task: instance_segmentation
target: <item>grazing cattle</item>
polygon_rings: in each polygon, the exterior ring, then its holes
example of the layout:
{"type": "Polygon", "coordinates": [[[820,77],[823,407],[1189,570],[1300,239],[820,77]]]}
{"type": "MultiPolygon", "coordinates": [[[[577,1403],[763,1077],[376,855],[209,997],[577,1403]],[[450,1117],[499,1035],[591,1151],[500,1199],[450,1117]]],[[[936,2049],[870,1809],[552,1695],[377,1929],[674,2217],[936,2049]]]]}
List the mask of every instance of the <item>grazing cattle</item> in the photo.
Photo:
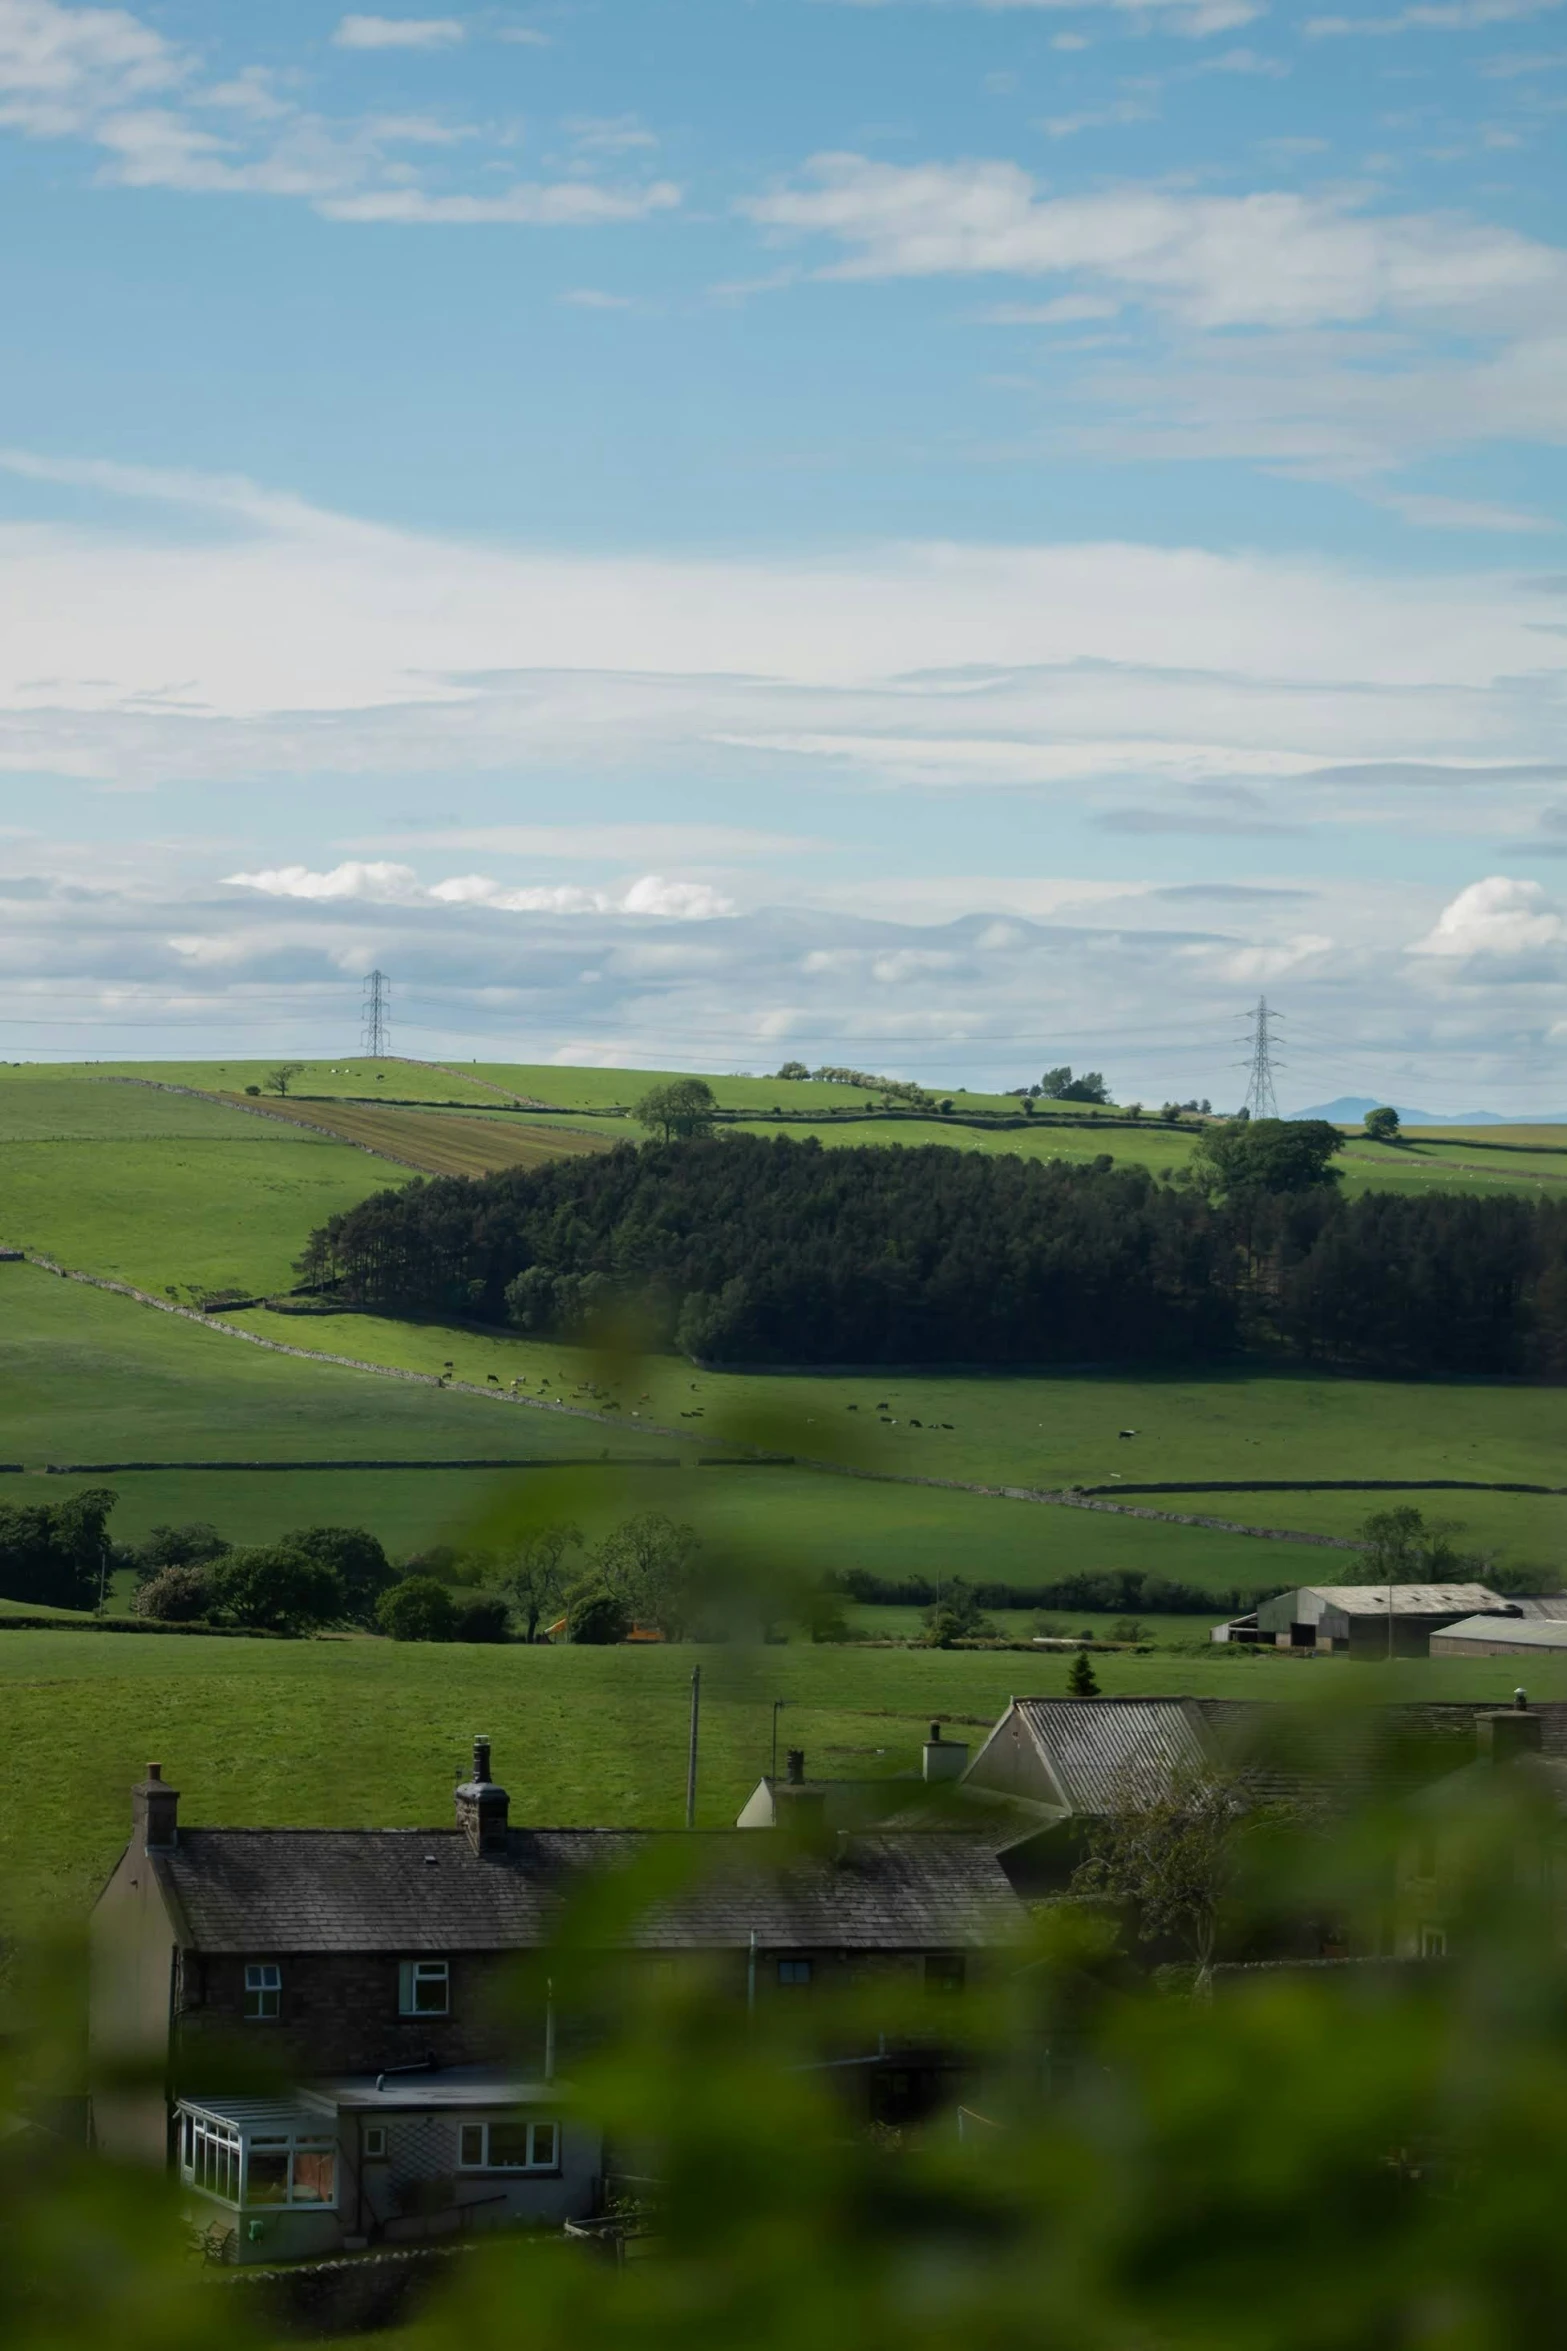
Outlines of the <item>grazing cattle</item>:
{"type": "Polygon", "coordinates": [[[1120,1440],[1127,1440],[1135,1438],[1137,1432],[1133,1429],[1121,1429],[1118,1433],[1120,1440]]]}

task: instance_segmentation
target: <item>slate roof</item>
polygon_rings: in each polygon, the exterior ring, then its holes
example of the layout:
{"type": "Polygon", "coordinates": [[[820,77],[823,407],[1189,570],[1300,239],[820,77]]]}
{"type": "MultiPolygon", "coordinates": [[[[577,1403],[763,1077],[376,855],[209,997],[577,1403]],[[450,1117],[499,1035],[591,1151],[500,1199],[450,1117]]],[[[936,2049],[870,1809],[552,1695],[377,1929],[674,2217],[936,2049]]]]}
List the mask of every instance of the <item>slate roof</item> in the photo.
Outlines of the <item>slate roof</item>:
{"type": "Polygon", "coordinates": [[[512,1829],[504,1856],[479,1858],[456,1830],[180,1829],[177,1848],[155,1862],[183,1945],[209,1953],[526,1951],[549,1940],[569,1893],[591,1875],[645,1861],[660,1875],[624,1938],[633,1947],[668,1950],[746,1949],[752,1931],[768,1950],[918,1951],[980,1946],[1002,1940],[1022,1923],[1022,1909],[991,1851],[971,1838],[934,1832],[842,1836],[825,1855],[804,1855],[755,1832],[721,1831],[678,1836],[622,1830],[512,1829]],[[666,1899],[653,1899],[687,1853],[695,1857],[691,1877],[666,1899]]]}

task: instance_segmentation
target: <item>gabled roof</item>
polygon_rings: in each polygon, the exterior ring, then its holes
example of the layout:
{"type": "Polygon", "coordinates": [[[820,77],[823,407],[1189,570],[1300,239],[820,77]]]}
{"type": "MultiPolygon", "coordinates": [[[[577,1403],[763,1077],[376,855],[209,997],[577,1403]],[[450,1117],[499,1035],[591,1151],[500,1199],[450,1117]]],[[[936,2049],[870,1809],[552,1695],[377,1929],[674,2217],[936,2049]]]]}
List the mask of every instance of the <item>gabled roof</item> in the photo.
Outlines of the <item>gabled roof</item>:
{"type": "Polygon", "coordinates": [[[1069,1813],[1103,1814],[1123,1808],[1128,1786],[1144,1778],[1162,1786],[1175,1774],[1215,1761],[1215,1750],[1201,1714],[1190,1700],[1178,1698],[1058,1699],[1016,1698],[971,1765],[964,1785],[986,1786],[1069,1813]]]}
{"type": "Polygon", "coordinates": [[[1458,1615],[1505,1610],[1508,1604],[1490,1589],[1478,1583],[1326,1586],[1301,1587],[1345,1614],[1387,1617],[1390,1595],[1394,1617],[1447,1614],[1458,1615]]]}
{"type": "Polygon", "coordinates": [[[1021,1908],[991,1851],[971,1838],[934,1832],[841,1836],[826,1854],[804,1854],[747,1831],[675,1833],[568,1829],[510,1830],[505,1853],[479,1858],[460,1832],[181,1828],[177,1848],[155,1860],[160,1882],[177,1906],[189,1948],[211,1953],[254,1954],[353,1951],[401,1954],[524,1951],[542,1946],[557,1928],[565,1902],[588,1877],[652,1857],[692,1856],[691,1876],[678,1893],[639,1913],[628,1939],[634,1947],[672,1951],[745,1949],[753,1932],[764,1949],[939,1950],[1001,1941],[1021,1923],[1021,1908]]]}

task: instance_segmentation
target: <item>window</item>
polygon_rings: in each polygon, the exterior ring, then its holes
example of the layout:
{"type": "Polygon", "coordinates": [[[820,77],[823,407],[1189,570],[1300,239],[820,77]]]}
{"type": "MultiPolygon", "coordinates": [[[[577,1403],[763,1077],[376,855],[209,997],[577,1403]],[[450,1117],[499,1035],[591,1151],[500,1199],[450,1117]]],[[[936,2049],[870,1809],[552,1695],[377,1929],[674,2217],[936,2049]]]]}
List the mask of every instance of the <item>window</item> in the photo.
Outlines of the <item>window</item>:
{"type": "Polygon", "coordinates": [[[222,2201],[237,2205],[239,2201],[242,2149],[239,2130],[206,2117],[185,2114],[181,2173],[191,2184],[222,2201]]]}
{"type": "Polygon", "coordinates": [[[383,2160],[388,2156],[387,2127],[383,2125],[369,2125],[363,2130],[362,2151],[365,2160],[383,2160]]]}
{"type": "Polygon", "coordinates": [[[404,2016],[443,2016],[449,2013],[449,1963],[444,1960],[412,1960],[401,1962],[399,1970],[399,2013],[404,2016]]]}
{"type": "Polygon", "coordinates": [[[182,2116],[181,2175],[191,2185],[225,2203],[246,2208],[277,2206],[332,2206],[336,2201],[336,2144],[330,2136],[275,2130],[246,2138],[238,2127],[213,2117],[187,2111],[182,2116]]]}
{"type": "Polygon", "coordinates": [[[245,1966],[244,1987],[244,2015],[247,2020],[274,2020],[279,2017],[281,2004],[281,1969],[277,1963],[250,1963],[245,1966]]]}
{"type": "Polygon", "coordinates": [[[780,1985],[797,1987],[808,1986],[812,1980],[812,1962],[807,1959],[780,1959],[777,1964],[777,1979],[780,1985]]]}
{"type": "Polygon", "coordinates": [[[1447,1954],[1447,1937],[1445,1929],[1439,1926],[1423,1925],[1420,1930],[1420,1957],[1425,1958],[1445,1958],[1447,1954]]]}
{"type": "Polygon", "coordinates": [[[961,1993],[965,1983],[965,1960],[962,1954],[931,1954],[926,1957],[924,1967],[924,1982],[927,1990],[944,1994],[961,1993]]]}
{"type": "Polygon", "coordinates": [[[556,2123],[513,2120],[463,2125],[460,2131],[459,2164],[465,2170],[554,2172],[560,2168],[560,2132],[556,2123]]]}

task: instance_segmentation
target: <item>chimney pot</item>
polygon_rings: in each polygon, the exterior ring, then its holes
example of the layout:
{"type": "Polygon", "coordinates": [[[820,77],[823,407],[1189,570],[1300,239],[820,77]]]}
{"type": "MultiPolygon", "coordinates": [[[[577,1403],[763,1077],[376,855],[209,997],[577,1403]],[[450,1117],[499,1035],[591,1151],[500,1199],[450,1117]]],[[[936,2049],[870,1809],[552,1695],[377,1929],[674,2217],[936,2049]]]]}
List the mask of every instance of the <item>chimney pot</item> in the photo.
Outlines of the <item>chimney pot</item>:
{"type": "Polygon", "coordinates": [[[491,1779],[491,1740],[483,1736],[473,1739],[473,1782],[478,1783],[489,1783],[491,1779]]]}
{"type": "Polygon", "coordinates": [[[801,1748],[792,1748],[787,1751],[786,1762],[787,1782],[797,1786],[803,1784],[805,1776],[805,1754],[801,1748]]]}
{"type": "Polygon", "coordinates": [[[930,1742],[940,1744],[942,1735],[940,1721],[932,1721],[930,1728],[930,1742]]]}
{"type": "Polygon", "coordinates": [[[162,1767],[160,1762],[153,1761],[147,1764],[147,1776],[149,1781],[158,1782],[162,1780],[162,1767]]]}

